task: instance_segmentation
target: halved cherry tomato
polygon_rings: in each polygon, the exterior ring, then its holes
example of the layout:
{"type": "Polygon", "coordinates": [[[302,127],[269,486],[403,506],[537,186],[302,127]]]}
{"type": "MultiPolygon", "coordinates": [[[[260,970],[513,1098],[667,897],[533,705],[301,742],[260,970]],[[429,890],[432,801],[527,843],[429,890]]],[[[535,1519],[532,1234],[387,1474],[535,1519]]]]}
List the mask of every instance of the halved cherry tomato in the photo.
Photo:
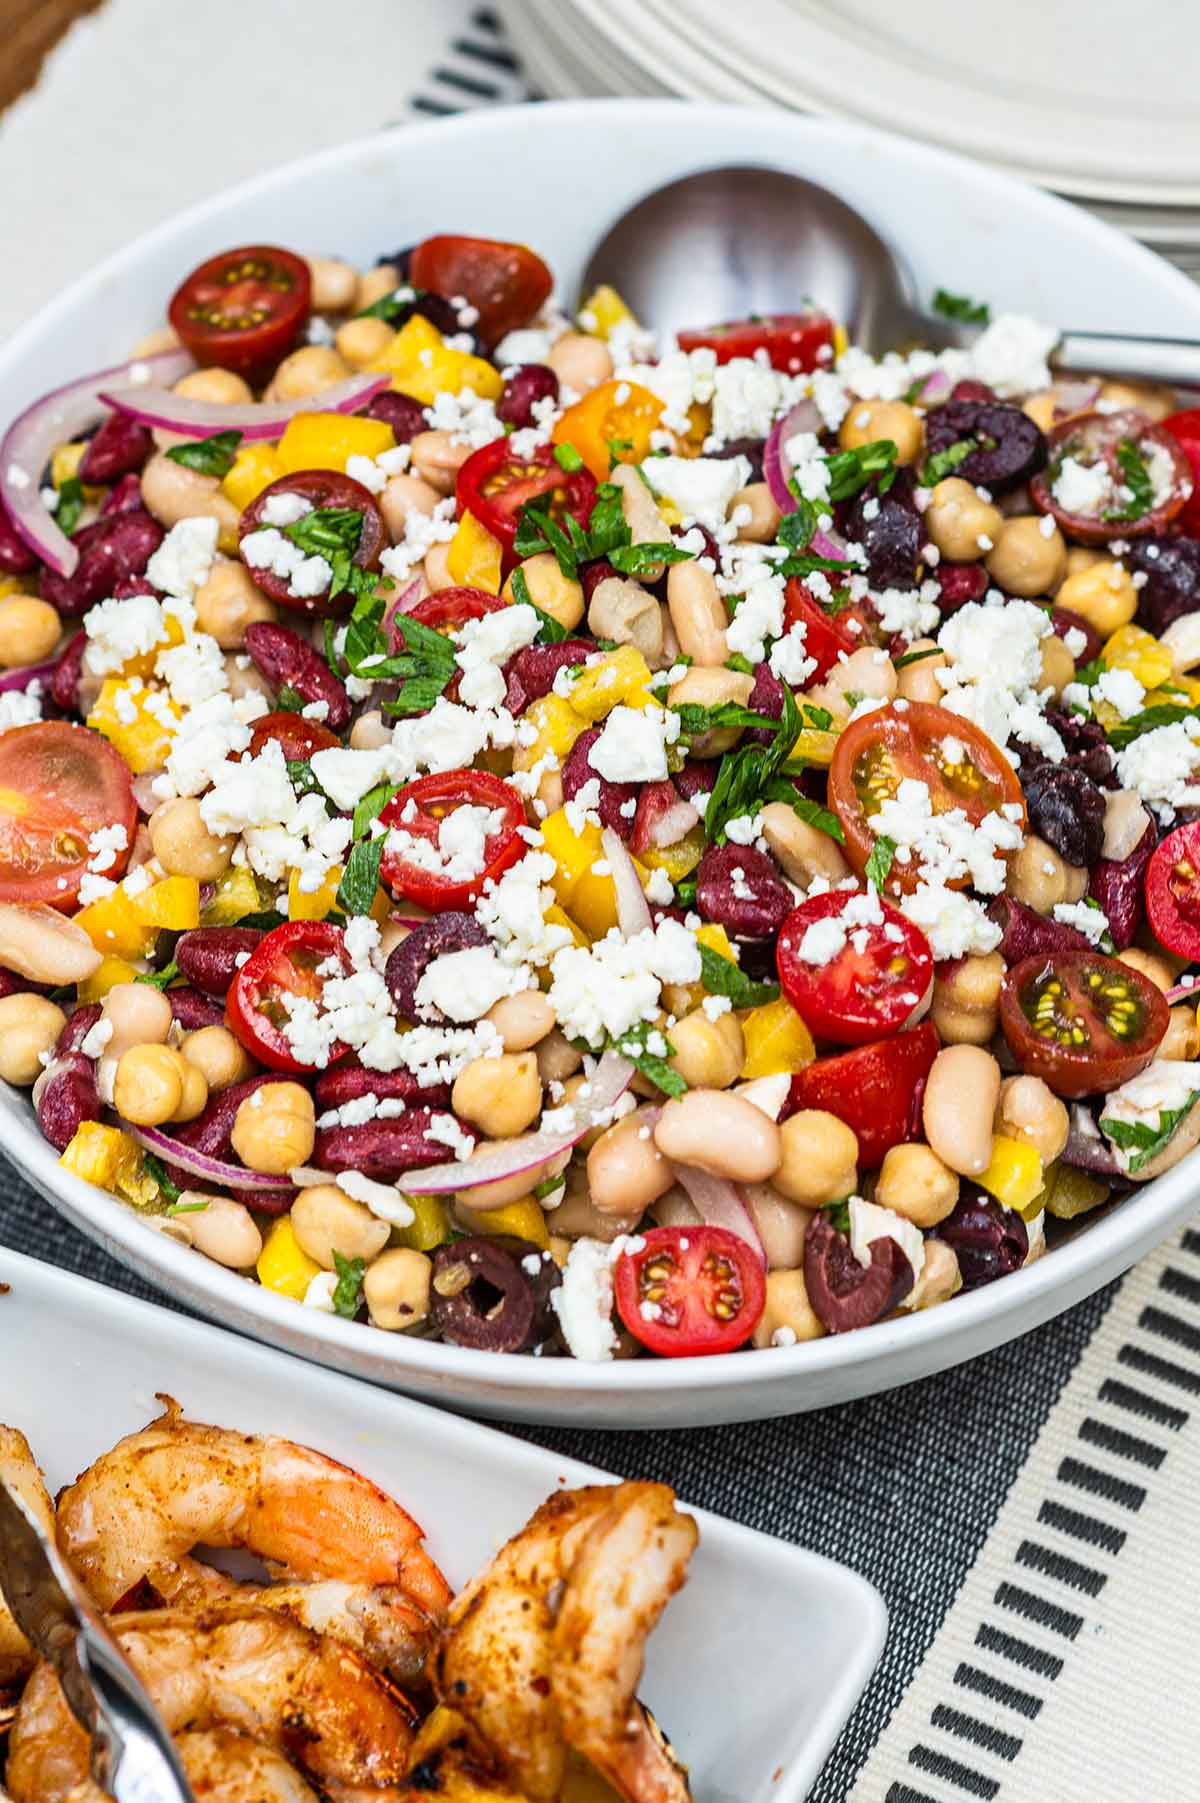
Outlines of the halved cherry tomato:
{"type": "Polygon", "coordinates": [[[811,680],[820,681],[840,659],[876,641],[878,635],[873,620],[861,606],[850,605],[832,613],[825,610],[799,578],[793,577],[786,584],[784,620],[785,630],[800,622],[805,627],[805,653],[818,664],[811,680]]]}
{"type": "Polygon", "coordinates": [[[139,816],[127,764],[105,738],[81,725],[60,721],[21,725],[0,734],[0,902],[46,903],[68,912],[76,906],[81,879],[94,856],[88,840],[97,831],[119,825],[125,829],[126,841],[101,872],[108,879],[120,878],[127,864],[139,816]]]}
{"type": "Polygon", "coordinates": [[[1191,466],[1177,438],[1168,430],[1151,423],[1144,415],[1132,409],[1114,413],[1093,412],[1070,417],[1048,434],[1048,466],[1029,481],[1032,503],[1042,512],[1050,514],[1074,540],[1090,545],[1159,532],[1191,502],[1195,489],[1191,466]],[[1053,493],[1063,464],[1069,458],[1089,468],[1102,465],[1111,477],[1114,491],[1108,504],[1096,513],[1069,512],[1053,493]],[[1129,491],[1130,471],[1123,466],[1122,458],[1139,462],[1149,478],[1155,476],[1154,453],[1165,456],[1166,486],[1153,497],[1121,503],[1120,494],[1129,491]]]}
{"type": "Polygon", "coordinates": [[[1191,822],[1176,829],[1164,838],[1152,855],[1146,876],[1146,904],[1151,926],[1156,937],[1165,948],[1190,960],[1200,958],[1200,822],[1191,822]]]}
{"type": "MultiPolygon", "coordinates": [[[[504,610],[509,604],[502,599],[483,590],[467,586],[456,586],[439,591],[425,598],[396,621],[396,631],[402,635],[404,616],[448,635],[458,630],[468,621],[481,619],[488,614],[504,610]]],[[[459,700],[461,672],[456,669],[444,691],[445,699],[453,704],[459,700]]]]}
{"type": "Polygon", "coordinates": [[[280,710],[259,717],[254,723],[248,749],[251,756],[257,757],[269,740],[279,742],[286,760],[307,760],[315,752],[336,747],[341,743],[336,734],[322,723],[292,711],[280,710]]]}
{"type": "Polygon", "coordinates": [[[1007,972],[1000,995],[1000,1023],[1004,1036],[1026,1075],[1038,1076],[1059,1096],[1075,1098],[1116,1088],[1149,1065],[1169,1023],[1169,1008],[1160,990],[1138,970],[1118,960],[1089,950],[1028,957],[1007,972]]]}
{"type": "Polygon", "coordinates": [[[459,510],[470,512],[510,553],[517,533],[520,511],[527,503],[547,497],[550,516],[559,522],[567,511],[582,525],[586,526],[596,495],[596,481],[588,469],[565,473],[546,444],[528,456],[516,456],[505,437],[482,446],[465,461],[457,475],[456,494],[459,510]]]}
{"type": "MultiPolygon", "coordinates": [[[[876,840],[870,821],[885,799],[894,796],[905,778],[917,779],[927,785],[934,814],[961,809],[973,826],[994,810],[1009,809],[1009,819],[1024,827],[1026,812],[1020,780],[1000,749],[971,722],[937,705],[910,703],[901,712],[891,705],[858,718],[839,735],[830,770],[828,795],[844,830],[846,858],[862,876],[876,840]]],[[[916,862],[904,864],[894,861],[885,886],[895,894],[911,892],[920,880],[916,862]]],[[[969,880],[964,876],[948,886],[963,888],[969,880]]]]}
{"type": "MultiPolygon", "coordinates": [[[[227,994],[226,1023],[244,1047],[269,1068],[286,1073],[299,1073],[319,1067],[298,1058],[283,1029],[291,1017],[283,999],[285,995],[319,1004],[330,965],[349,975],[353,965],[345,948],[343,928],[325,921],[288,921],[267,933],[237,972],[227,994]]],[[[350,1049],[338,1040],[329,1049],[326,1064],[336,1063],[350,1049]]]]}
{"type": "Polygon", "coordinates": [[[414,248],[409,259],[409,279],[416,287],[432,291],[448,299],[462,297],[478,310],[479,317],[473,328],[486,343],[493,343],[532,320],[551,293],[554,280],[545,262],[526,246],[483,238],[444,234],[427,238],[414,248]]]}
{"type": "MultiPolygon", "coordinates": [[[[518,830],[527,823],[522,800],[512,786],[486,772],[465,769],[427,775],[401,788],[379,816],[384,826],[426,843],[431,861],[385,847],[380,872],[388,886],[431,913],[472,907],[489,879],[495,880],[525,854],[526,845],[518,830]],[[496,817],[488,824],[478,865],[467,874],[452,874],[441,867],[452,859],[440,842],[443,822],[462,808],[482,809],[496,817]]],[[[470,863],[469,854],[460,851],[456,856],[470,863]]]]}
{"type": "Polygon", "coordinates": [[[1193,478],[1193,493],[1177,517],[1177,522],[1183,532],[1192,536],[1200,536],[1200,408],[1191,408],[1174,413],[1161,422],[1161,429],[1171,435],[1182,449],[1191,469],[1193,478]]]}
{"type": "Polygon", "coordinates": [[[604,481],[617,463],[640,463],[651,450],[651,435],[659,423],[665,403],[648,388],[625,380],[612,380],[600,384],[562,414],[551,431],[554,444],[572,446],[598,481],[604,481]]]}
{"type": "Polygon", "coordinates": [[[291,252],[277,247],[258,245],[225,251],[197,266],[175,292],[168,309],[169,323],[199,364],[218,365],[247,376],[264,375],[300,341],[310,310],[311,280],[307,263],[291,252]]]}
{"type": "Polygon", "coordinates": [[[736,358],[753,358],[758,351],[765,350],[771,366],[788,374],[808,372],[832,362],[834,327],[831,319],[818,310],[805,313],[755,316],[746,319],[677,333],[679,346],[684,352],[706,347],[714,350],[719,365],[736,358]]]}
{"type": "MultiPolygon", "coordinates": [[[[356,511],[363,517],[352,562],[361,568],[378,569],[381,551],[389,544],[389,534],[380,509],[370,491],[355,479],[334,470],[301,470],[277,479],[262,490],[244,510],[238,522],[239,541],[264,528],[263,515],[270,497],[277,495],[298,495],[310,503],[312,510],[345,509],[356,511]]],[[[280,605],[295,610],[325,615],[351,612],[355,597],[349,588],[343,588],[331,600],[328,589],[314,596],[292,594],[289,579],[264,567],[246,563],[255,584],[280,605]]]]}
{"type": "Polygon", "coordinates": [[[781,927],[777,948],[778,973],[787,998],[815,1036],[841,1044],[860,1045],[898,1031],[925,999],[933,983],[934,959],[926,936],[896,908],[875,896],[835,891],[808,897],[795,908],[781,927]],[[823,922],[837,923],[824,931],[835,946],[840,928],[843,943],[827,957],[826,947],[808,940],[813,957],[805,958],[806,935],[823,922]]]}
{"type": "Polygon", "coordinates": [[[821,1058],[794,1075],[781,1119],[803,1109],[821,1109],[833,1114],[852,1128],[858,1139],[860,1169],[875,1170],[892,1147],[921,1137],[920,1102],[924,1084],[941,1044],[936,1029],[927,1021],[913,1029],[836,1056],[821,1058]]]}
{"type": "Polygon", "coordinates": [[[724,1228],[703,1225],[695,1227],[658,1227],[639,1236],[639,1250],[622,1252],[614,1270],[614,1292],[618,1311],[627,1330],[651,1351],[666,1357],[702,1356],[731,1352],[749,1339],[763,1312],[766,1290],[762,1263],[748,1243],[724,1228]]]}

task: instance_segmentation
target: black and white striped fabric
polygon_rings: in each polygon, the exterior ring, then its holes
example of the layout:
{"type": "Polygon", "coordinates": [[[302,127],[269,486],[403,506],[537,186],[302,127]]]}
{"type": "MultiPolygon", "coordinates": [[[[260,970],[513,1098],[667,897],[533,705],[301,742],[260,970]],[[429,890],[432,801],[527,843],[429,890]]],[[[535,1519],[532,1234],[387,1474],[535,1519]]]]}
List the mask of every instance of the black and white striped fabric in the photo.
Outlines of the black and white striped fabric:
{"type": "Polygon", "coordinates": [[[535,97],[506,41],[496,11],[481,6],[472,12],[465,26],[450,40],[443,57],[408,103],[417,114],[442,116],[490,105],[515,103],[535,97]]]}

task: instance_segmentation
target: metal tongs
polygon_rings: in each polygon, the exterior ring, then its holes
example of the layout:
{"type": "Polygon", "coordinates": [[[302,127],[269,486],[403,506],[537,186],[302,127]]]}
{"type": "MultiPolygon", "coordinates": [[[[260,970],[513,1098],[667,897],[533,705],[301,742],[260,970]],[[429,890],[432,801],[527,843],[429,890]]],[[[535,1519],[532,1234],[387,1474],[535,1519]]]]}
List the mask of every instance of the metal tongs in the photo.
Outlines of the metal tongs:
{"type": "Polygon", "coordinates": [[[93,1780],[119,1803],[195,1803],[171,1739],[144,1688],[56,1546],[21,1499],[0,1480],[0,1589],[16,1622],[39,1654],[50,1662],[58,1674],[70,1710],[91,1738],[91,1769],[93,1780]]]}

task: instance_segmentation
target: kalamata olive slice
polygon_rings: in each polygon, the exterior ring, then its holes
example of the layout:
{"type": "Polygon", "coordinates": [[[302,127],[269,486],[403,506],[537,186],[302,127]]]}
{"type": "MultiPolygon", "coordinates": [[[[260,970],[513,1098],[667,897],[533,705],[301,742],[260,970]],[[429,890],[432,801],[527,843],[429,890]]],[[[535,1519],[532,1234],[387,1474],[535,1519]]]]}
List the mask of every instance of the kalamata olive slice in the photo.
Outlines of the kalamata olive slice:
{"type": "Polygon", "coordinates": [[[1195,490],[1190,462],[1174,437],[1131,408],[1115,413],[1086,413],[1069,418],[1053,430],[1048,439],[1048,464],[1030,483],[1030,497],[1037,510],[1052,515],[1071,538],[1088,545],[1158,533],[1184,508],[1195,490]]]}
{"type": "Polygon", "coordinates": [[[512,1236],[500,1235],[489,1238],[491,1244],[498,1245],[517,1261],[531,1286],[534,1299],[534,1318],[531,1343],[541,1343],[560,1339],[560,1325],[558,1316],[550,1300],[562,1283],[562,1273],[550,1252],[541,1249],[531,1242],[512,1236]]]}
{"type": "Polygon", "coordinates": [[[1146,577],[1138,600],[1138,622],[1159,636],[1178,618],[1200,610],[1200,539],[1149,536],[1136,542],[1123,560],[1134,575],[1146,577]]]}
{"type": "Polygon", "coordinates": [[[910,587],[915,584],[925,536],[915,501],[916,481],[910,469],[900,469],[885,493],[879,492],[878,483],[872,483],[841,512],[840,523],[847,539],[862,546],[866,556],[866,573],[874,588],[910,587]]]}
{"type": "Polygon", "coordinates": [[[1020,1268],[1024,1264],[1029,1248],[1028,1232],[1022,1217],[985,1194],[976,1191],[963,1197],[950,1215],[932,1230],[932,1235],[950,1246],[957,1254],[964,1291],[979,1287],[1020,1268]]]}
{"type": "Polygon", "coordinates": [[[516,1258],[493,1240],[470,1235],[437,1249],[434,1254],[430,1298],[430,1323],[448,1342],[473,1349],[501,1352],[520,1352],[532,1343],[536,1309],[533,1283],[516,1258]]]}
{"type": "Polygon", "coordinates": [[[1052,846],[1066,862],[1077,867],[1090,867],[1100,856],[1104,839],[1105,802],[1103,793],[1084,772],[1067,762],[1057,764],[1047,761],[1026,772],[1024,786],[1030,829],[1052,846]]]}
{"type": "Polygon", "coordinates": [[[1012,897],[1002,895],[990,904],[987,915],[1001,928],[1003,935],[998,950],[1007,965],[1013,965],[1033,956],[1051,955],[1059,951],[1085,950],[1089,942],[1082,933],[1068,924],[1040,914],[1012,897]]]}
{"type": "Polygon", "coordinates": [[[985,486],[994,494],[1010,492],[1046,466],[1047,439],[1035,422],[1019,407],[998,401],[953,399],[929,411],[925,419],[926,455],[930,459],[965,441],[974,441],[974,447],[952,473],[971,483],[985,486]]]}
{"type": "Polygon", "coordinates": [[[834,1227],[827,1213],[817,1212],[810,1223],[805,1240],[804,1269],[806,1293],[816,1314],[830,1333],[840,1333],[870,1325],[895,1308],[913,1286],[913,1266],[896,1241],[890,1237],[872,1241],[870,1266],[863,1267],[853,1252],[848,1238],[834,1227]]]}
{"type": "Polygon", "coordinates": [[[413,1023],[440,1024],[444,1018],[439,1009],[419,1006],[416,997],[417,988],[428,965],[437,958],[460,951],[488,946],[488,936],[473,915],[464,911],[450,910],[414,927],[389,955],[385,968],[385,980],[401,1017],[413,1023]]]}

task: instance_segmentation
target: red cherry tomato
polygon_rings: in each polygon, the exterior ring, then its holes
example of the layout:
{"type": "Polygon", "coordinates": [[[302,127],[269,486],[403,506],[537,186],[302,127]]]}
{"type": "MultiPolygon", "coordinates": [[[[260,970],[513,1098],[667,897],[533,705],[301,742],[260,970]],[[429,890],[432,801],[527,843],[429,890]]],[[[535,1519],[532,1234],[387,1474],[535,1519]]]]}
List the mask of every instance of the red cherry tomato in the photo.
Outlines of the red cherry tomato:
{"type": "Polygon", "coordinates": [[[423,776],[399,790],[379,816],[384,826],[423,844],[408,851],[385,845],[380,872],[390,888],[430,912],[466,909],[475,904],[488,878],[495,880],[523,856],[527,847],[518,830],[526,824],[525,810],[516,790],[496,776],[474,770],[459,770],[423,776]],[[443,821],[465,807],[487,810],[494,818],[487,825],[478,861],[461,851],[449,858],[440,842],[443,821]],[[455,871],[452,864],[465,860],[465,868],[455,871]]]}
{"type": "Polygon", "coordinates": [[[508,602],[483,590],[466,586],[445,588],[426,597],[400,617],[398,623],[402,629],[403,618],[407,617],[438,631],[451,632],[461,628],[467,621],[480,619],[491,613],[507,610],[508,602]]]}
{"type": "Polygon", "coordinates": [[[1000,995],[1000,1023],[1004,1036],[1025,1073],[1039,1077],[1060,1096],[1075,1098],[1116,1088],[1147,1067],[1169,1024],[1169,1008],[1160,990],[1137,969],[1091,950],[1034,955],[1008,971],[1000,995]]]}
{"type": "Polygon", "coordinates": [[[1161,531],[1193,498],[1195,490],[1191,466],[1177,437],[1133,409],[1110,414],[1096,412],[1068,417],[1048,435],[1048,465],[1029,482],[1031,499],[1041,512],[1051,514],[1070,537],[1083,544],[1097,544],[1161,531]],[[1099,465],[1111,476],[1113,491],[1109,500],[1094,512],[1069,511],[1057,498],[1054,491],[1064,462],[1069,458],[1090,469],[1099,465]],[[1165,468],[1165,485],[1155,484],[1155,492],[1141,499],[1130,487],[1129,461],[1149,479],[1155,475],[1153,461],[1156,451],[1165,468]],[[1122,502],[1121,494],[1129,492],[1131,499],[1122,502]]]}
{"type": "Polygon", "coordinates": [[[714,349],[719,365],[736,358],[753,358],[758,351],[765,350],[770,363],[775,369],[791,374],[808,372],[832,362],[834,329],[832,320],[825,314],[815,311],[806,313],[751,317],[747,319],[678,333],[678,344],[684,352],[704,347],[714,349]]]}
{"type": "Polygon", "coordinates": [[[799,578],[790,578],[785,589],[785,630],[800,622],[805,628],[805,651],[818,664],[811,680],[821,680],[843,655],[848,655],[875,641],[877,636],[873,623],[863,609],[857,606],[849,606],[835,613],[826,612],[799,578]]]}
{"type": "Polygon", "coordinates": [[[858,1138],[860,1167],[869,1170],[877,1168],[892,1146],[921,1137],[919,1101],[940,1043],[936,1029],[927,1021],[913,1029],[836,1056],[819,1059],[793,1076],[783,1118],[802,1109],[821,1109],[833,1114],[852,1128],[858,1138]]]}
{"type": "Polygon", "coordinates": [[[1191,468],[1193,480],[1193,493],[1177,517],[1177,522],[1184,533],[1193,536],[1200,536],[1200,407],[1181,411],[1171,415],[1161,422],[1161,429],[1171,435],[1180,446],[1191,468]]]}
{"type": "Polygon", "coordinates": [[[779,978],[788,1000],[817,1037],[857,1046],[899,1031],[926,997],[934,978],[933,954],[925,935],[894,906],[870,895],[834,891],[809,897],[798,905],[782,926],[776,950],[779,978]],[[815,926],[813,940],[806,937],[815,926]]]}
{"type": "Polygon", "coordinates": [[[485,342],[493,343],[532,320],[552,292],[553,278],[545,262],[526,246],[488,239],[446,234],[431,237],[416,246],[410,255],[408,275],[412,284],[449,299],[463,297],[478,310],[479,317],[473,328],[485,342]]]}
{"type": "MultiPolygon", "coordinates": [[[[271,495],[299,495],[310,503],[313,510],[348,509],[361,513],[362,521],[352,563],[363,569],[378,569],[381,554],[390,542],[387,527],[375,499],[363,485],[347,475],[331,470],[304,470],[277,479],[261,491],[241,514],[237,527],[239,541],[264,528],[263,514],[271,495]]],[[[314,614],[341,614],[351,612],[355,597],[349,588],[342,588],[331,600],[328,590],[314,596],[302,596],[291,593],[290,578],[277,575],[268,568],[246,563],[255,584],[282,607],[314,614]]]]}
{"type": "Polygon", "coordinates": [[[317,751],[337,747],[340,743],[337,735],[321,722],[304,718],[300,713],[282,710],[259,717],[254,723],[248,748],[251,756],[257,757],[270,739],[279,742],[286,760],[307,760],[317,751]]]}
{"type": "MultiPolygon", "coordinates": [[[[1012,821],[1024,827],[1026,812],[1020,780],[1000,749],[972,723],[942,707],[911,702],[900,712],[893,706],[875,710],[852,723],[839,736],[829,772],[829,797],[844,830],[846,856],[858,874],[863,875],[876,840],[870,821],[885,799],[896,795],[901,781],[909,777],[927,784],[934,814],[961,809],[973,826],[1000,807],[1013,808],[1012,821]]],[[[895,894],[911,892],[920,878],[916,864],[893,863],[885,886],[895,894]]],[[[949,886],[963,888],[968,880],[965,875],[949,886]]]]}
{"type": "Polygon", "coordinates": [[[1167,949],[1191,961],[1200,958],[1200,822],[1192,822],[1173,830],[1156,848],[1149,863],[1146,880],[1146,903],[1151,926],[1159,942],[1167,949]]]}
{"type": "Polygon", "coordinates": [[[517,531],[520,509],[533,500],[549,496],[551,516],[559,522],[567,511],[582,525],[586,527],[596,495],[597,481],[586,467],[569,473],[562,470],[549,446],[539,447],[530,457],[515,456],[506,438],[499,438],[476,450],[458,470],[456,496],[460,512],[469,512],[511,553],[517,531]]]}
{"type": "Polygon", "coordinates": [[[243,1046],[264,1065],[281,1072],[300,1073],[337,1062],[349,1048],[335,1040],[321,1066],[300,1060],[283,1030],[291,1016],[282,999],[285,995],[320,1003],[327,973],[321,968],[331,962],[347,975],[352,967],[344,945],[343,928],[326,921],[288,921],[267,933],[237,972],[227,994],[226,1022],[243,1046]]]}
{"type": "Polygon", "coordinates": [[[763,1312],[766,1290],[763,1268],[750,1245],[726,1229],[703,1225],[695,1227],[658,1227],[639,1236],[640,1250],[620,1254],[614,1272],[616,1307],[627,1330],[650,1350],[664,1357],[702,1356],[730,1352],[748,1341],[763,1312]]]}
{"type": "Polygon", "coordinates": [[[110,879],[119,878],[126,868],[137,824],[138,811],[126,762],[101,735],[82,726],[58,720],[15,727],[0,734],[0,902],[46,903],[68,912],[77,905],[80,882],[94,854],[89,848],[89,838],[101,829],[119,826],[125,829],[125,841],[101,873],[110,879]]]}
{"type": "Polygon", "coordinates": [[[311,280],[307,264],[292,252],[275,247],[259,245],[225,251],[196,267],[175,292],[168,309],[169,323],[199,364],[218,365],[249,377],[266,375],[300,340],[310,311],[311,280]]]}

